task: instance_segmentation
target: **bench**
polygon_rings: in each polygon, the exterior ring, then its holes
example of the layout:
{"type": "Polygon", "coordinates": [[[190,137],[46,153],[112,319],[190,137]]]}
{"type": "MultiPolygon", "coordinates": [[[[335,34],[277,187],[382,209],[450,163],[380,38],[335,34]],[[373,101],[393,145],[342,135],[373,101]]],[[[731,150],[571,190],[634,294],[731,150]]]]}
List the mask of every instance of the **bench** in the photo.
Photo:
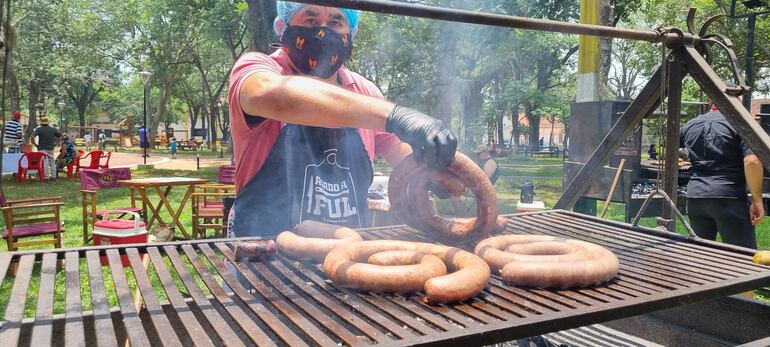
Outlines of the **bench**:
{"type": "Polygon", "coordinates": [[[199,149],[199,145],[192,146],[190,145],[186,142],[178,142],[177,145],[178,149],[181,150],[197,150],[198,147],[199,149]]]}
{"type": "Polygon", "coordinates": [[[559,147],[555,146],[539,146],[533,148],[529,150],[529,155],[533,157],[535,155],[548,155],[552,157],[558,157],[560,156],[562,151],[561,151],[559,147]]]}

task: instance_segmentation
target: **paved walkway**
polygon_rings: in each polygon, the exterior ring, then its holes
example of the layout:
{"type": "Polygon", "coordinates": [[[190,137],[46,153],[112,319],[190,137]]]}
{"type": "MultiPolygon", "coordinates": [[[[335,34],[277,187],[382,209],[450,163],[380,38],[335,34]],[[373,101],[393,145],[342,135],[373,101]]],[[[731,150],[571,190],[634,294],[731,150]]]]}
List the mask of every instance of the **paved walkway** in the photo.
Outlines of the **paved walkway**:
{"type": "MultiPolygon", "coordinates": [[[[190,170],[197,170],[196,159],[195,155],[178,155],[176,159],[172,159],[167,155],[160,154],[156,155],[151,155],[147,159],[147,164],[159,169],[190,170]]],[[[125,167],[134,168],[143,163],[143,159],[140,153],[117,153],[113,152],[110,162],[110,167],[125,167]]],[[[222,158],[206,156],[200,156],[200,167],[216,167],[229,164],[229,157],[222,158]]]]}

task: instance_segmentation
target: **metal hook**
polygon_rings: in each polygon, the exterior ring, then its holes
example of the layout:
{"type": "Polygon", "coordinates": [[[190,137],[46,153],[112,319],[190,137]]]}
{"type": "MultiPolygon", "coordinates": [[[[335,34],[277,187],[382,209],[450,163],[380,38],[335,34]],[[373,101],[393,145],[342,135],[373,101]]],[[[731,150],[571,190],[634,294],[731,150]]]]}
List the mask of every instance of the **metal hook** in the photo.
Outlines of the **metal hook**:
{"type": "Polygon", "coordinates": [[[694,231],[679,211],[676,205],[668,195],[663,191],[657,188],[655,191],[649,194],[643,203],[632,224],[633,227],[637,227],[641,217],[648,207],[653,198],[657,195],[663,196],[664,201],[668,203],[670,207],[675,214],[680,220],[688,232],[691,239],[701,239],[694,231]]]}

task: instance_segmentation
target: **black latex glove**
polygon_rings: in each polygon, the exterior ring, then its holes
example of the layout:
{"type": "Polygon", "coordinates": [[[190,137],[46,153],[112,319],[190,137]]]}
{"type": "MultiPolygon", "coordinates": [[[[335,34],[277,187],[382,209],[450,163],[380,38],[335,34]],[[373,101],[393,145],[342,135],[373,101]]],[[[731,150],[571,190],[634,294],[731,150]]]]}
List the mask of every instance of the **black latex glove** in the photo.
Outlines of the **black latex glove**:
{"type": "Polygon", "coordinates": [[[442,121],[429,116],[415,110],[396,105],[387,118],[386,131],[394,134],[400,139],[411,146],[416,161],[426,163],[430,168],[444,169],[453,161],[457,145],[457,139],[450,129],[442,121]]]}

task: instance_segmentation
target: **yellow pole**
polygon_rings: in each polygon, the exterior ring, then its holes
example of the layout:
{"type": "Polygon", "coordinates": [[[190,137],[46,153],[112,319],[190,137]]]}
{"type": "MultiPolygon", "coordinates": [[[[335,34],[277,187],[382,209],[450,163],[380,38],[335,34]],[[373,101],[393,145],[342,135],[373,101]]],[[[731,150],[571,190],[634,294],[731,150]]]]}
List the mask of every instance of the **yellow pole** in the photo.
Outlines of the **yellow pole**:
{"type": "MultiPolygon", "coordinates": [[[[578,63],[577,88],[577,102],[594,101],[599,100],[599,77],[600,55],[600,41],[598,37],[580,35],[579,40],[578,63]]],[[[580,23],[587,24],[599,24],[600,16],[600,0],[580,0],[580,23]]]]}

